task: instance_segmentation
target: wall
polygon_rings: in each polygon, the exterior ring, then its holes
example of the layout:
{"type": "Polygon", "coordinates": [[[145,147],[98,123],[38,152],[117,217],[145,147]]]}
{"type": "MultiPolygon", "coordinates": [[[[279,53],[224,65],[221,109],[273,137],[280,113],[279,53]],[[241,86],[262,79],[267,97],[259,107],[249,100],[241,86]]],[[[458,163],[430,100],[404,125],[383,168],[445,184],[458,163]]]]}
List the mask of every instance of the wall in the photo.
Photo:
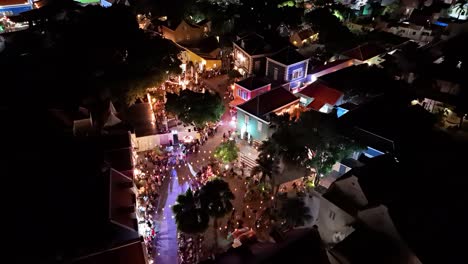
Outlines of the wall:
{"type": "Polygon", "coordinates": [[[171,40],[175,42],[194,41],[196,41],[202,39],[210,30],[210,26],[208,25],[201,27],[191,27],[184,21],[183,20],[175,30],[171,30],[170,28],[163,26],[161,27],[161,31],[164,37],[171,40]],[[207,30],[205,33],[204,27],[206,26],[207,30]],[[187,36],[189,37],[187,40],[187,36]]]}
{"type": "Polygon", "coordinates": [[[269,84],[265,86],[257,89],[250,92],[250,98],[253,98],[261,94],[271,90],[271,85],[269,84]]]}
{"type": "Polygon", "coordinates": [[[218,69],[221,67],[221,63],[222,63],[220,59],[205,59],[201,57],[195,53],[187,49],[184,52],[186,57],[188,61],[191,61],[195,63],[205,63],[205,69],[209,70],[214,69],[218,69]]]}
{"type": "Polygon", "coordinates": [[[258,119],[249,114],[247,114],[244,112],[238,109],[237,114],[237,133],[242,136],[242,139],[244,137],[243,133],[246,131],[249,135],[250,136],[251,135],[254,140],[258,141],[262,141],[266,139],[267,139],[270,134],[270,130],[269,125],[264,123],[265,122],[258,121],[258,119]],[[249,118],[247,126],[245,124],[245,115],[249,115],[249,118]],[[262,123],[261,124],[261,131],[258,131],[258,122],[262,123]]]}
{"type": "Polygon", "coordinates": [[[322,197],[318,192],[313,191],[312,198],[308,198],[306,203],[309,207],[311,212],[314,219],[314,222],[318,227],[319,232],[322,239],[326,244],[335,244],[336,242],[334,239],[335,235],[337,232],[341,233],[343,238],[350,234],[355,230],[350,225],[355,222],[355,218],[350,215],[326,199],[322,197]]]}
{"type": "Polygon", "coordinates": [[[266,76],[267,76],[271,79],[276,81],[284,81],[286,72],[286,67],[278,64],[270,60],[269,59],[267,63],[267,67],[266,76]],[[274,79],[274,69],[277,68],[278,70],[278,76],[277,80],[274,79]]]}
{"type": "Polygon", "coordinates": [[[288,70],[287,79],[284,80],[286,81],[291,81],[300,79],[305,77],[306,75],[307,77],[307,61],[303,61],[305,62],[298,63],[288,67],[288,70]],[[293,74],[292,76],[294,70],[302,69],[303,73],[301,77],[294,79],[292,78],[293,74]]]}
{"type": "Polygon", "coordinates": [[[396,35],[402,36],[413,40],[425,42],[429,42],[433,40],[432,31],[432,30],[421,28],[423,29],[418,29],[406,27],[402,27],[398,26],[399,27],[392,27],[386,30],[387,31],[396,35]]]}
{"type": "Polygon", "coordinates": [[[236,45],[234,45],[234,62],[236,67],[243,69],[246,73],[250,74],[251,72],[251,64],[252,66],[251,58],[249,55],[236,45]],[[238,58],[241,56],[242,56],[246,59],[243,61],[242,61],[238,58]]]}
{"type": "Polygon", "coordinates": [[[252,68],[251,73],[252,73],[258,76],[263,76],[265,72],[266,62],[266,57],[255,57],[257,58],[252,58],[252,62],[251,66],[252,68]],[[259,63],[259,67],[257,69],[256,64],[259,63]]]}
{"type": "Polygon", "coordinates": [[[237,98],[239,98],[245,101],[247,101],[259,95],[268,91],[270,91],[271,87],[271,85],[269,84],[265,86],[252,91],[248,90],[237,84],[235,84],[234,95],[237,98]],[[239,90],[241,90],[247,93],[247,99],[245,99],[239,96],[238,93],[239,90]]]}
{"type": "MultiPolygon", "coordinates": [[[[161,134],[153,135],[142,137],[136,137],[132,134],[132,141],[135,142],[135,147],[138,153],[139,152],[150,150],[153,149],[157,146],[170,144],[170,141],[173,140],[173,134],[171,133],[167,133],[165,134],[161,134]]],[[[185,132],[180,132],[179,130],[178,135],[179,140],[181,140],[186,136],[191,136],[194,138],[196,138],[197,131],[185,132]]]]}

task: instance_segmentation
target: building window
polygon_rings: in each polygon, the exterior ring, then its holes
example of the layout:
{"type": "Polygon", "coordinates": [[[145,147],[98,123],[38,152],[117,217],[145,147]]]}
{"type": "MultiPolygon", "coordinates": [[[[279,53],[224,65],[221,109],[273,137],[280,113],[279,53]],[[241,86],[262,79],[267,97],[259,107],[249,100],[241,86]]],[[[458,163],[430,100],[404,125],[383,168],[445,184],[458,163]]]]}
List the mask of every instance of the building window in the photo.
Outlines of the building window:
{"type": "Polygon", "coordinates": [[[292,75],[292,79],[295,79],[303,77],[303,73],[302,68],[294,70],[293,69],[292,75]]]}
{"type": "Polygon", "coordinates": [[[241,89],[238,89],[238,96],[243,99],[246,100],[248,100],[248,93],[245,91],[241,89]]]}
{"type": "Polygon", "coordinates": [[[334,213],[331,209],[329,212],[329,218],[333,220],[335,220],[335,215],[336,217],[335,211],[334,213]]]}
{"type": "Polygon", "coordinates": [[[274,70],[273,79],[276,80],[278,79],[278,68],[274,68],[274,70]]]}
{"type": "Polygon", "coordinates": [[[248,126],[249,120],[249,116],[245,114],[244,113],[244,117],[245,125],[248,126]]]}
{"type": "Polygon", "coordinates": [[[259,121],[257,121],[257,128],[258,132],[261,132],[262,130],[262,123],[259,121]]]}

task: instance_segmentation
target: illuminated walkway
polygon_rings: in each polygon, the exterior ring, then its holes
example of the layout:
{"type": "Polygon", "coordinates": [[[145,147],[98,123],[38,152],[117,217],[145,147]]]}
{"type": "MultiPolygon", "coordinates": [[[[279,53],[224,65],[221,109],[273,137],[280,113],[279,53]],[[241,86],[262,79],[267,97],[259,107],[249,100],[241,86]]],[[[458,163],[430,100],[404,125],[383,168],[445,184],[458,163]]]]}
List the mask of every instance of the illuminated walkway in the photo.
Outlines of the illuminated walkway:
{"type": "MultiPolygon", "coordinates": [[[[172,212],[171,207],[176,201],[178,195],[185,192],[189,186],[187,182],[179,178],[177,170],[172,170],[169,174],[170,178],[163,183],[158,212],[157,215],[157,219],[159,223],[159,233],[155,239],[156,247],[155,264],[178,264],[178,258],[177,229],[175,219],[172,218],[172,212]]],[[[188,171],[185,167],[178,170],[179,174],[183,171],[188,172],[188,171]]]]}

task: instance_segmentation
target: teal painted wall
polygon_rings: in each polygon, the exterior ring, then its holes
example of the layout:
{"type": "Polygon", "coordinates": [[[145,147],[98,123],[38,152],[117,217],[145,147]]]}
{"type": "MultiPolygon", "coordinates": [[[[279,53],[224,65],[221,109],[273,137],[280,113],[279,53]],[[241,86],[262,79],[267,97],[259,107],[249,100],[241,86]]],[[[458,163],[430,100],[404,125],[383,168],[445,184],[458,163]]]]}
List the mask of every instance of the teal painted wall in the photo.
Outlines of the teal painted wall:
{"type": "Polygon", "coordinates": [[[237,113],[237,119],[236,132],[242,136],[242,137],[245,135],[241,134],[245,131],[246,131],[252,136],[254,140],[258,141],[262,141],[267,139],[270,134],[270,130],[269,125],[265,124],[266,123],[261,122],[261,131],[258,130],[258,119],[249,114],[247,114],[249,117],[248,124],[249,125],[245,126],[245,115],[247,115],[243,112],[238,110],[237,113]]]}

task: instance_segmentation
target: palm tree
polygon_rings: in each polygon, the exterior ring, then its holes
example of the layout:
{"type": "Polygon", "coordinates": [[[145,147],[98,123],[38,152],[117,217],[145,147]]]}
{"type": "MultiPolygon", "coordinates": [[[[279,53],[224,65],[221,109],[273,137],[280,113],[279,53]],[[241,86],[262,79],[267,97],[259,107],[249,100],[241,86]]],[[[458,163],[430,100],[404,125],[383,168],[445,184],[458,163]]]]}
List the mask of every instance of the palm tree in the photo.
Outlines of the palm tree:
{"type": "Polygon", "coordinates": [[[231,191],[228,183],[221,179],[217,178],[208,182],[201,188],[200,193],[200,201],[202,206],[207,212],[210,216],[214,218],[215,245],[217,248],[218,242],[217,232],[218,224],[218,219],[224,216],[229,213],[233,210],[233,206],[231,202],[234,198],[234,195],[231,191]]]}
{"type": "Polygon", "coordinates": [[[278,169],[277,163],[280,159],[275,159],[277,151],[276,149],[277,145],[270,140],[266,140],[268,141],[263,141],[262,145],[260,145],[258,158],[256,160],[257,165],[251,169],[251,176],[260,175],[260,181],[265,182],[267,178],[270,180],[272,185],[275,186],[273,175],[278,169]]]}
{"type": "Polygon", "coordinates": [[[189,187],[185,194],[182,194],[177,197],[176,204],[172,208],[175,218],[178,230],[184,233],[190,234],[201,233],[205,231],[208,227],[209,221],[209,216],[207,211],[200,206],[199,197],[197,192],[195,195],[189,187]]]}
{"type": "Polygon", "coordinates": [[[295,198],[290,198],[284,201],[281,208],[280,213],[280,217],[285,220],[288,225],[294,227],[303,226],[308,221],[312,219],[312,216],[310,215],[309,208],[305,206],[304,200],[298,197],[293,197],[295,198]]]}

